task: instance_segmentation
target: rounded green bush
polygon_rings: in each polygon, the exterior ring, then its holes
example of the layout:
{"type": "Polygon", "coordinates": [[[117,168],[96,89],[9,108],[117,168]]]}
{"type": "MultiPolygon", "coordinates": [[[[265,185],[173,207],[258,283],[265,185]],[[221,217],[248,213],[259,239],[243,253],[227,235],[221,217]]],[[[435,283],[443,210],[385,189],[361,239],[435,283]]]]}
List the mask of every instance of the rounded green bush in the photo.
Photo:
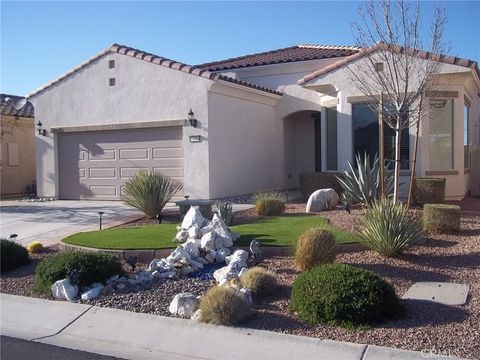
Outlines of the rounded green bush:
{"type": "Polygon", "coordinates": [[[270,216],[281,215],[285,210],[285,204],[282,200],[265,198],[258,200],[255,204],[255,210],[258,216],[270,216]]]}
{"type": "Polygon", "coordinates": [[[397,319],[403,316],[404,310],[392,286],[372,272],[343,264],[326,264],[299,275],[293,284],[291,299],[289,306],[290,310],[298,313],[299,317],[307,323],[313,325],[321,323],[332,325],[338,325],[346,327],[355,327],[365,325],[371,325],[397,319]]]}
{"type": "Polygon", "coordinates": [[[439,232],[460,231],[460,207],[456,205],[440,204],[425,204],[423,210],[423,226],[424,230],[431,232],[439,232]]]}
{"type": "Polygon", "coordinates": [[[336,257],[336,245],[335,238],[332,232],[316,228],[312,228],[300,236],[297,241],[295,249],[295,263],[296,267],[303,271],[308,270],[316,266],[326,263],[332,263],[336,257]]]}
{"type": "Polygon", "coordinates": [[[0,248],[1,260],[0,267],[2,273],[6,271],[12,270],[18,267],[26,265],[30,263],[29,255],[27,249],[21,245],[11,240],[4,239],[0,239],[0,248]]]}
{"type": "Polygon", "coordinates": [[[122,266],[118,259],[110,254],[98,253],[88,253],[72,251],[57,254],[42,261],[38,266],[36,270],[35,283],[34,290],[45,295],[50,295],[51,291],[51,286],[57,281],[65,278],[73,271],[78,271],[79,276],[78,283],[79,287],[88,286],[95,282],[104,282],[109,278],[118,274],[123,274],[122,266]]]}

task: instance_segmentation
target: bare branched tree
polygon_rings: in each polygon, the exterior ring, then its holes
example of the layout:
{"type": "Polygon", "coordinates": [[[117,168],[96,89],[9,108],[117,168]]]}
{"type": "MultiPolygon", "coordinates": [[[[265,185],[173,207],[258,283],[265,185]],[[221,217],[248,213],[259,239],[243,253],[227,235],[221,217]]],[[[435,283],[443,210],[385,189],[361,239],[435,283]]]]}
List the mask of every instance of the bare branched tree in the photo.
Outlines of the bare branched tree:
{"type": "MultiPolygon", "coordinates": [[[[399,191],[400,159],[400,141],[402,131],[417,125],[427,109],[424,103],[425,95],[430,91],[437,90],[434,76],[440,72],[442,64],[439,60],[441,55],[447,50],[442,38],[446,21],[445,7],[442,5],[436,6],[431,25],[428,48],[422,42],[420,7],[419,2],[379,0],[362,4],[359,9],[359,20],[352,25],[357,46],[364,48],[358,60],[347,67],[350,80],[361,93],[369,98],[369,105],[395,133],[394,159],[394,201],[398,201],[399,191]]],[[[411,164],[414,172],[415,164],[411,164]]]]}

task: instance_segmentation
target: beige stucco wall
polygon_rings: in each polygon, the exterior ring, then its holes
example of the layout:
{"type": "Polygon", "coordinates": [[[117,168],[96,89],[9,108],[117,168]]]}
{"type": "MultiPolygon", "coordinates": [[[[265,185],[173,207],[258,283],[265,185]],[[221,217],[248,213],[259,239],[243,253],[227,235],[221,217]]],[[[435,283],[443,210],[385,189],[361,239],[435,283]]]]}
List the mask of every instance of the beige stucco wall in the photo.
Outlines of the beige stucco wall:
{"type": "Polygon", "coordinates": [[[1,196],[3,197],[24,195],[26,185],[31,185],[35,180],[36,176],[35,169],[35,121],[31,118],[22,118],[16,119],[10,116],[2,116],[0,120],[2,122],[2,126],[6,125],[10,131],[1,139],[1,151],[0,170],[1,196]],[[8,144],[17,144],[18,150],[18,165],[9,165],[8,156],[8,144]]]}
{"type": "MultiPolygon", "coordinates": [[[[454,100],[454,168],[455,174],[451,175],[447,173],[429,173],[430,152],[429,145],[429,116],[422,118],[421,125],[417,164],[416,168],[417,176],[443,177],[447,179],[446,194],[447,199],[462,199],[470,190],[473,195],[480,195],[480,166],[479,133],[478,129],[480,100],[477,94],[479,91],[478,80],[469,68],[453,65],[444,65],[441,70],[442,75],[437,79],[441,85],[440,90],[445,91],[455,91],[459,94],[454,100]],[[472,159],[472,167],[469,172],[464,172],[463,151],[463,112],[464,96],[471,100],[470,129],[470,148],[472,159]]],[[[347,167],[348,160],[353,161],[352,140],[352,104],[346,100],[350,97],[363,96],[361,92],[352,85],[347,69],[344,67],[319,77],[308,83],[304,87],[315,91],[323,88],[327,85],[333,85],[338,91],[337,95],[338,101],[338,144],[342,144],[338,149],[338,161],[339,169],[347,167]]],[[[406,175],[401,177],[401,181],[405,183],[401,188],[401,196],[407,195],[409,177],[407,173],[401,172],[406,175]]],[[[415,128],[410,128],[410,157],[412,160],[414,143],[415,128]]],[[[361,60],[351,66],[356,69],[361,69],[361,60]]]]}
{"type": "Polygon", "coordinates": [[[225,88],[223,85],[217,84],[212,89],[208,96],[209,110],[209,129],[208,133],[210,174],[210,194],[212,198],[216,198],[250,193],[268,188],[279,188],[283,186],[282,166],[283,160],[282,154],[283,148],[283,142],[281,138],[281,123],[275,116],[275,106],[280,97],[260,93],[256,94],[240,89],[225,88]]]}
{"type": "Polygon", "coordinates": [[[185,119],[190,108],[194,111],[199,124],[198,128],[183,127],[183,141],[185,158],[184,163],[184,192],[193,197],[210,198],[208,141],[193,144],[189,142],[189,135],[199,135],[208,139],[208,115],[207,92],[214,81],[115,53],[109,53],[78,72],[30,99],[36,108],[36,119],[40,120],[49,132],[46,137],[36,136],[38,192],[40,196],[58,197],[58,181],[56,135],[49,131],[52,127],[128,123],[185,119]],[[108,60],[116,60],[115,69],[108,69],[108,60]],[[115,86],[108,86],[108,80],[113,77],[117,80],[115,86]]]}

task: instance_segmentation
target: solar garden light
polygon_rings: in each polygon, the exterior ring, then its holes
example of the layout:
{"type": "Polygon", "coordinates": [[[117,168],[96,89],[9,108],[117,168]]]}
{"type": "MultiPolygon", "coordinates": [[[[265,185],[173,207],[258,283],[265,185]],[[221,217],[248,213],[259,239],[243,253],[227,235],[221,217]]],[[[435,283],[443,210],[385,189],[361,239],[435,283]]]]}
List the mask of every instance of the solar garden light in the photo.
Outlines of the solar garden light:
{"type": "Polygon", "coordinates": [[[127,257],[126,262],[132,267],[132,271],[134,271],[136,266],[137,260],[137,256],[128,256],[128,259],[127,257]]]}
{"type": "Polygon", "coordinates": [[[99,229],[102,230],[102,216],[104,213],[105,212],[102,211],[98,212],[99,216],[99,229]]]}
{"type": "Polygon", "coordinates": [[[159,212],[156,216],[156,220],[158,221],[158,224],[161,224],[163,216],[162,218],[162,216],[159,212]]]}

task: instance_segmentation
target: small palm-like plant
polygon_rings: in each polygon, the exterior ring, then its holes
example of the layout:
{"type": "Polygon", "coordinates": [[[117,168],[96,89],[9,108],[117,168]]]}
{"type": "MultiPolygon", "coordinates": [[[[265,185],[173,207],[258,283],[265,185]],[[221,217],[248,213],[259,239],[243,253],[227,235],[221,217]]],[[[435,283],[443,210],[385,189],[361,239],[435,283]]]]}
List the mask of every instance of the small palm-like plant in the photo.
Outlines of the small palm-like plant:
{"type": "Polygon", "coordinates": [[[232,225],[234,216],[232,204],[229,202],[216,202],[214,206],[214,210],[217,215],[220,216],[227,226],[231,226],[232,225]]]}
{"type": "Polygon", "coordinates": [[[406,206],[401,203],[396,203],[392,200],[388,199],[383,199],[373,203],[367,210],[365,216],[360,223],[359,239],[365,246],[376,251],[382,255],[387,257],[391,257],[401,253],[408,246],[415,243],[423,238],[422,227],[421,221],[410,214],[406,206]]]}
{"type": "MultiPolygon", "coordinates": [[[[373,160],[373,165],[370,161],[369,155],[365,153],[362,157],[358,152],[355,157],[355,166],[348,162],[349,169],[343,170],[343,176],[336,177],[340,185],[344,191],[342,195],[344,201],[348,203],[355,203],[370,204],[380,197],[381,188],[380,171],[380,162],[377,153],[373,160]]],[[[391,171],[385,171],[385,194],[390,196],[393,192],[394,179],[391,171]]]]}
{"type": "Polygon", "coordinates": [[[153,218],[162,211],[162,210],[175,193],[182,188],[181,184],[158,172],[141,170],[133,176],[130,180],[125,183],[122,198],[125,203],[138,209],[145,213],[146,217],[153,218]]]}

